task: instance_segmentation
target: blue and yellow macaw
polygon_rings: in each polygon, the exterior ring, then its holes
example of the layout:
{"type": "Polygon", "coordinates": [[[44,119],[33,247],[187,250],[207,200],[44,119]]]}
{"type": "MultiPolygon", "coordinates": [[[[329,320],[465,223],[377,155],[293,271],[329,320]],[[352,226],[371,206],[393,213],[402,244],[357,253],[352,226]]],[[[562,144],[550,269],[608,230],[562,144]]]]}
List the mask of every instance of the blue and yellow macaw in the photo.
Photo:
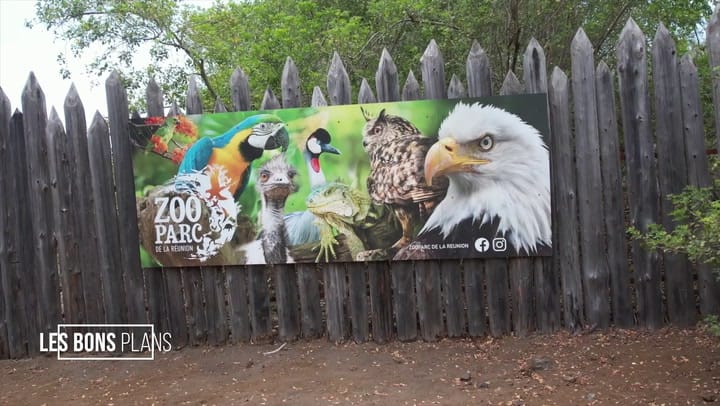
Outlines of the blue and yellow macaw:
{"type": "Polygon", "coordinates": [[[285,151],[289,143],[289,137],[285,124],[277,116],[269,114],[259,114],[247,118],[223,134],[214,138],[206,137],[200,139],[190,147],[180,164],[175,182],[176,189],[183,190],[188,188],[186,175],[203,172],[210,166],[221,166],[225,168],[225,175],[229,177],[231,181],[229,189],[235,199],[239,197],[248,183],[252,161],[260,157],[265,150],[281,148],[285,151]]]}

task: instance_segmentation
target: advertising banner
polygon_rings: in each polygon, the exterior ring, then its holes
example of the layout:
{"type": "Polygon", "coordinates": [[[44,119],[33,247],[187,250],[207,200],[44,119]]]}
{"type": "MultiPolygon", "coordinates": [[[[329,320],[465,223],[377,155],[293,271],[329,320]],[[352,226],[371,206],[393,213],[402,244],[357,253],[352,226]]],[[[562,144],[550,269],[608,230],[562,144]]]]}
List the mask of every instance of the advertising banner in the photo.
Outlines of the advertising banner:
{"type": "Polygon", "coordinates": [[[131,137],[136,147],[133,160],[143,267],[216,265],[531,256],[550,256],[552,243],[547,103],[544,93],[475,99],[429,100],[153,118],[131,121],[131,137]]]}

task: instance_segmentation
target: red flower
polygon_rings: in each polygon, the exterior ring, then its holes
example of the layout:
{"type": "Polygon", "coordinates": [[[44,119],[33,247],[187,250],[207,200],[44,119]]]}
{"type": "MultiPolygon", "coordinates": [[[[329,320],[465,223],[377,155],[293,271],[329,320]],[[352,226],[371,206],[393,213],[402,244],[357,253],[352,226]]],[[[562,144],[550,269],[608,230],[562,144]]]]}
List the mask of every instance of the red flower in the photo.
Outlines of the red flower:
{"type": "Polygon", "coordinates": [[[196,125],[191,120],[184,116],[177,116],[178,122],[175,128],[176,131],[181,133],[185,135],[190,138],[196,138],[198,134],[198,130],[196,125]]]}
{"type": "Polygon", "coordinates": [[[152,117],[147,117],[145,121],[145,124],[150,125],[163,125],[165,121],[165,118],[161,116],[154,116],[152,117]]]}
{"type": "Polygon", "coordinates": [[[168,145],[164,142],[161,139],[157,144],[156,142],[153,148],[153,151],[159,154],[164,154],[166,153],[168,149],[168,145]]]}
{"type": "Polygon", "coordinates": [[[171,160],[175,163],[179,165],[182,161],[183,160],[189,146],[190,145],[185,145],[187,146],[175,148],[172,152],[171,155],[171,160]]]}

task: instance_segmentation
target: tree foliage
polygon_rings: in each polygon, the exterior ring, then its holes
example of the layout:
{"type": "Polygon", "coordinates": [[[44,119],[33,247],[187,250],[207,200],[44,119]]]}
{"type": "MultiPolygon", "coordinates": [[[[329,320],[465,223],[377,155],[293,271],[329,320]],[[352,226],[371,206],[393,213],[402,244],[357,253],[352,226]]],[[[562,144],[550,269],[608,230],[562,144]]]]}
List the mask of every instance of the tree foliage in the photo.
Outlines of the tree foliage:
{"type": "MultiPolygon", "coordinates": [[[[119,70],[127,82],[133,99],[138,100],[149,77],[155,76],[169,98],[182,102],[188,75],[195,74],[202,79],[207,107],[218,97],[229,106],[229,78],[235,67],[241,67],[249,75],[258,105],[260,90],[268,86],[277,91],[286,57],[291,56],[300,70],[305,100],[309,99],[312,87],[323,84],[333,51],[341,55],[354,85],[362,78],[372,78],[382,49],[387,47],[403,75],[418,69],[420,56],[431,39],[435,39],[445,56],[447,72],[463,77],[465,60],[473,40],[478,40],[491,59],[497,88],[508,70],[520,74],[524,49],[531,37],[536,38],[544,48],[549,64],[567,69],[569,65],[569,45],[578,28],[582,26],[594,45],[597,58],[612,61],[617,34],[628,17],[633,16],[646,33],[653,33],[658,22],[664,22],[678,40],[678,49],[683,52],[702,42],[697,26],[709,17],[712,5],[704,0],[627,0],[616,2],[601,0],[496,0],[485,2],[470,0],[317,0],[284,1],[280,0],[224,1],[202,3],[204,7],[178,0],[39,0],[36,4],[36,18],[29,24],[40,24],[70,44],[69,53],[75,56],[96,52],[96,57],[87,70],[103,77],[111,70],[119,70]],[[144,67],[133,66],[137,54],[149,50],[153,63],[144,67]]],[[[65,64],[68,55],[60,55],[58,59],[65,75],[71,75],[65,64]]]]}

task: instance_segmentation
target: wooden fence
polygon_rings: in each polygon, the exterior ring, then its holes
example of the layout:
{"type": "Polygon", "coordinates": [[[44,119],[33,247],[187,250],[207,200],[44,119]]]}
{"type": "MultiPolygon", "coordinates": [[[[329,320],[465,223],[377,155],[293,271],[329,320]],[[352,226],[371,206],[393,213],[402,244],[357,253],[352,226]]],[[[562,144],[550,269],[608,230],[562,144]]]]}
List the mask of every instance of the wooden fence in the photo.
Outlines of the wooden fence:
{"type": "MultiPolygon", "coordinates": [[[[72,87],[64,103],[65,126],[54,108],[47,115],[43,91],[32,73],[22,94],[22,111],[13,112],[6,94],[0,93],[0,358],[24,357],[39,352],[39,332],[55,331],[57,323],[155,323],[157,330],[171,332],[175,346],[326,337],[333,341],[437,340],[442,337],[475,337],[611,326],[656,329],[666,324],[693,326],[700,316],[720,312],[720,286],[707,266],[694,266],[682,255],[661,255],[625,238],[629,223],[643,229],[650,223],[671,224],[666,196],[686,186],[710,184],[697,71],[690,57],[677,58],[674,42],[662,25],[655,35],[648,65],[647,39],[632,20],[628,20],[617,45],[617,75],[604,63],[595,64],[592,45],[581,28],[571,44],[571,77],[556,67],[548,76],[543,48],[532,39],[524,55],[522,83],[511,71],[505,78],[499,94],[547,92],[551,129],[551,167],[553,182],[553,258],[357,263],[141,269],[128,125],[129,111],[126,93],[116,73],[106,80],[108,120],[95,113],[87,130],[83,104],[72,87]]],[[[411,70],[401,88],[398,69],[387,51],[382,53],[375,79],[375,95],[366,79],[360,85],[357,102],[365,102],[488,96],[492,93],[491,68],[484,50],[474,42],[467,57],[466,88],[455,73],[447,84],[441,51],[433,40],[420,60],[422,87],[411,70]]],[[[327,78],[327,100],[318,86],[310,97],[313,106],[351,103],[352,86],[339,55],[334,54],[327,78]]],[[[283,71],[280,99],[267,89],[260,108],[299,107],[303,102],[298,69],[289,57],[283,71]]],[[[250,109],[249,78],[238,68],[231,79],[233,109],[250,109]]],[[[707,32],[712,67],[720,66],[720,22],[715,14],[707,32]]],[[[164,115],[164,100],[156,82],[147,86],[147,115],[164,115]]],[[[190,80],[185,114],[203,112],[196,84],[190,80]]],[[[720,118],[720,81],[714,80],[715,116],[720,118]]],[[[218,101],[215,111],[226,111],[218,101]]]]}

